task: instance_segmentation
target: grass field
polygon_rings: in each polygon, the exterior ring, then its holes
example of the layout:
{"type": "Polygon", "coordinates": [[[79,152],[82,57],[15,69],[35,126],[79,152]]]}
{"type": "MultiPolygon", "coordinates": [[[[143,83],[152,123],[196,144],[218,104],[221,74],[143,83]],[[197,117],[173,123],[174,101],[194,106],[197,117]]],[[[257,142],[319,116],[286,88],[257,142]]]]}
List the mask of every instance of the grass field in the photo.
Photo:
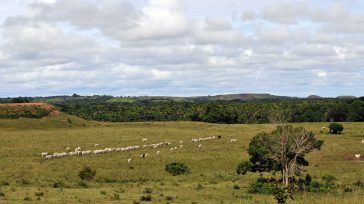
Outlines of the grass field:
{"type": "MultiPolygon", "coordinates": [[[[273,197],[269,195],[247,194],[247,186],[260,175],[251,173],[240,177],[234,171],[240,161],[247,159],[246,149],[252,137],[259,132],[273,130],[274,126],[269,124],[233,125],[212,124],[192,122],[158,122],[136,123],[105,123],[89,122],[61,113],[60,115],[39,119],[0,120],[0,191],[6,195],[0,198],[0,203],[132,203],[136,201],[143,203],[251,203],[274,203],[273,197]],[[136,151],[46,160],[40,156],[41,152],[63,152],[67,146],[73,148],[80,146],[84,149],[95,149],[94,144],[98,143],[103,147],[124,147],[130,145],[142,145],[142,138],[148,138],[148,144],[164,141],[171,141],[173,146],[178,146],[181,139],[185,146],[172,153],[169,147],[160,148],[161,153],[158,157],[155,149],[141,149],[136,151]],[[191,174],[173,177],[164,171],[165,164],[171,161],[182,161],[190,167],[191,174]],[[89,166],[97,171],[96,178],[84,187],[77,174],[85,166],[89,166]],[[202,142],[202,149],[197,148],[197,144],[190,142],[191,138],[222,135],[222,139],[202,142]],[[141,196],[145,196],[145,188],[151,188],[152,201],[148,202],[140,201],[141,196]],[[148,153],[151,157],[143,159],[138,158],[139,153],[148,153]],[[238,138],[237,143],[231,145],[230,138],[238,138]],[[56,182],[62,183],[61,188],[53,188],[56,182]],[[72,119],[72,128],[67,121],[67,118],[72,119]],[[132,162],[128,165],[127,158],[132,158],[132,162]],[[234,189],[234,185],[239,185],[240,189],[234,189]]],[[[310,153],[307,158],[310,163],[308,171],[315,179],[327,174],[335,175],[341,186],[349,185],[358,179],[364,181],[364,162],[356,162],[353,155],[359,153],[364,154],[364,145],[360,142],[364,135],[364,123],[344,123],[344,134],[335,136],[319,132],[320,128],[328,123],[301,123],[296,125],[303,126],[312,131],[325,142],[321,151],[310,153]]],[[[346,193],[340,188],[333,193],[304,193],[295,195],[295,200],[289,203],[364,203],[364,190],[358,190],[351,193],[346,193]]]]}

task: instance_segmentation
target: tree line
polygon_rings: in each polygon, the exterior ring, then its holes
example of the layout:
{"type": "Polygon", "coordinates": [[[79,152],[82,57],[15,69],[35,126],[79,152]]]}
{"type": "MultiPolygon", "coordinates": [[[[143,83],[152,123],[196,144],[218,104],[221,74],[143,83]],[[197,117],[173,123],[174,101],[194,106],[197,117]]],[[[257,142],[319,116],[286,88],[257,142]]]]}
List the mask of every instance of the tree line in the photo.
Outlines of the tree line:
{"type": "Polygon", "coordinates": [[[276,109],[288,109],[292,110],[292,116],[288,122],[338,122],[353,121],[355,122],[364,121],[364,97],[358,98],[332,98],[310,99],[267,99],[244,101],[235,100],[231,101],[202,101],[196,102],[165,100],[160,101],[146,100],[142,100],[134,102],[108,102],[109,97],[100,97],[96,98],[85,98],[74,100],[68,100],[52,103],[59,109],[64,112],[89,120],[119,122],[167,121],[199,121],[203,122],[232,124],[239,123],[269,123],[269,113],[276,109]]]}

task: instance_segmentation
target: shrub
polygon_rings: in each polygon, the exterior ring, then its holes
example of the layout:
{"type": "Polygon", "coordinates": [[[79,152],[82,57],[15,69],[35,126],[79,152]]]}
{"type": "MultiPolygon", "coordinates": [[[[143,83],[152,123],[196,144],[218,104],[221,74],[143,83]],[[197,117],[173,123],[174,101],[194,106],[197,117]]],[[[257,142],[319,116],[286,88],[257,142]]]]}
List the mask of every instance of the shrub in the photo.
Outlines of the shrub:
{"type": "Polygon", "coordinates": [[[141,199],[139,200],[144,201],[152,201],[152,196],[150,195],[143,196],[145,195],[141,196],[141,199]]]}
{"type": "Polygon", "coordinates": [[[166,196],[165,199],[169,201],[172,201],[173,199],[173,197],[171,196],[166,196]]]}
{"type": "Polygon", "coordinates": [[[5,193],[0,191],[0,197],[5,197],[5,193]]]}
{"type": "Polygon", "coordinates": [[[120,200],[120,195],[118,193],[114,193],[113,196],[113,200],[120,200]]]}
{"type": "Polygon", "coordinates": [[[144,189],[144,193],[149,194],[150,194],[154,191],[149,187],[147,187],[144,189]]]}
{"type": "Polygon", "coordinates": [[[95,176],[96,174],[96,170],[91,169],[93,168],[88,167],[84,167],[79,173],[80,174],[78,174],[81,180],[84,180],[88,181],[92,180],[95,176]]]}
{"type": "Polygon", "coordinates": [[[20,182],[22,183],[20,184],[26,185],[30,184],[29,180],[22,178],[20,182]]]}
{"type": "Polygon", "coordinates": [[[196,188],[198,190],[199,190],[203,189],[203,185],[200,183],[199,183],[196,188]]]}
{"type": "Polygon", "coordinates": [[[332,123],[329,125],[330,133],[333,134],[340,134],[342,130],[343,132],[344,128],[342,125],[343,124],[337,123],[332,123]]]}
{"type": "Polygon", "coordinates": [[[1,184],[2,185],[6,186],[10,185],[8,181],[2,181],[1,184]]]}
{"type": "Polygon", "coordinates": [[[358,187],[363,187],[364,185],[362,181],[361,180],[358,180],[352,184],[355,186],[358,187]]]}
{"type": "Polygon", "coordinates": [[[41,191],[37,192],[34,194],[39,197],[44,196],[44,193],[41,191]]]}
{"type": "Polygon", "coordinates": [[[273,195],[276,200],[278,204],[283,204],[287,202],[285,201],[289,198],[291,198],[293,201],[293,197],[291,193],[286,191],[285,189],[277,186],[274,190],[273,193],[273,195]]]}
{"type": "Polygon", "coordinates": [[[308,186],[310,185],[312,181],[312,176],[311,178],[310,174],[307,174],[305,177],[304,182],[305,180],[305,185],[308,186]]]}
{"type": "Polygon", "coordinates": [[[169,173],[174,176],[183,174],[187,174],[191,171],[190,170],[186,164],[179,162],[171,162],[173,163],[169,163],[165,166],[165,170],[169,173]]]}
{"type": "Polygon", "coordinates": [[[236,190],[240,189],[240,186],[237,184],[236,184],[232,187],[236,190]]]}
{"type": "Polygon", "coordinates": [[[78,184],[79,187],[87,188],[88,187],[86,182],[84,181],[79,181],[78,184]]]}
{"type": "Polygon", "coordinates": [[[57,181],[53,183],[53,188],[62,188],[66,185],[61,181],[57,181]]]}
{"type": "Polygon", "coordinates": [[[350,186],[345,186],[344,191],[345,192],[353,192],[353,188],[350,186]]]}
{"type": "Polygon", "coordinates": [[[27,201],[32,201],[32,198],[28,195],[24,197],[24,200],[27,201]]]}
{"type": "Polygon", "coordinates": [[[249,189],[248,187],[248,192],[251,193],[258,193],[269,194],[273,193],[273,192],[275,188],[275,184],[271,182],[269,182],[269,180],[265,178],[261,177],[262,178],[258,178],[257,180],[250,184],[249,189]]]}
{"type": "Polygon", "coordinates": [[[237,174],[240,174],[245,175],[247,172],[252,170],[252,165],[249,161],[246,161],[239,163],[236,170],[237,174]]]}
{"type": "Polygon", "coordinates": [[[99,194],[106,195],[107,193],[107,192],[103,190],[99,192],[101,193],[99,194]]]}

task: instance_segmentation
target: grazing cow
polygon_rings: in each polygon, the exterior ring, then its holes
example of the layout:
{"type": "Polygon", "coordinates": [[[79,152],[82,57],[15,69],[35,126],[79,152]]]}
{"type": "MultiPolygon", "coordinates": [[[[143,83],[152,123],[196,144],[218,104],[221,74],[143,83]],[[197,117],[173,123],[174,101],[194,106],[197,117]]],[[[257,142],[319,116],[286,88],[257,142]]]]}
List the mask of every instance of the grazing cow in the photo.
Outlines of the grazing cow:
{"type": "Polygon", "coordinates": [[[50,159],[53,158],[53,155],[46,155],[45,157],[46,159],[50,159]]]}
{"type": "Polygon", "coordinates": [[[234,138],[234,139],[229,140],[231,141],[229,142],[234,143],[238,140],[234,138]]]}
{"type": "Polygon", "coordinates": [[[364,140],[362,140],[362,144],[364,144],[364,140]]]}
{"type": "Polygon", "coordinates": [[[66,152],[68,152],[72,149],[70,147],[66,147],[66,152]]]}
{"type": "Polygon", "coordinates": [[[358,162],[360,159],[361,154],[360,156],[360,154],[356,154],[354,155],[358,162]]]}
{"type": "Polygon", "coordinates": [[[142,141],[142,142],[146,142],[148,139],[147,138],[143,138],[142,141]]]}
{"type": "Polygon", "coordinates": [[[132,160],[131,158],[128,158],[127,162],[129,163],[127,164],[130,164],[132,160]]]}
{"type": "Polygon", "coordinates": [[[42,152],[41,155],[43,157],[47,156],[49,154],[46,152],[42,152]]]}
{"type": "Polygon", "coordinates": [[[192,139],[191,142],[194,143],[199,141],[196,139],[192,139]]]}
{"type": "Polygon", "coordinates": [[[198,148],[201,148],[202,146],[202,144],[200,144],[199,143],[198,148]]]}
{"type": "Polygon", "coordinates": [[[178,146],[181,148],[184,146],[182,145],[178,146]]]}
{"type": "Polygon", "coordinates": [[[100,144],[96,144],[93,146],[97,147],[101,145],[100,144]]]}
{"type": "Polygon", "coordinates": [[[156,154],[159,155],[160,153],[160,151],[157,151],[156,154]]]}

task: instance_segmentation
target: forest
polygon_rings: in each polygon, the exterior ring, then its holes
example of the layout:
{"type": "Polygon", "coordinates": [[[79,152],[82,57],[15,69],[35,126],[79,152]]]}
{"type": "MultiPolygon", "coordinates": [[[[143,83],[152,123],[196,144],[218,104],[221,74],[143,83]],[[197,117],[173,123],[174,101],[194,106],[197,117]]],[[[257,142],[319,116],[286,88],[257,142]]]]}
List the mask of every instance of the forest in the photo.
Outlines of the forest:
{"type": "Polygon", "coordinates": [[[292,117],[289,122],[323,122],[328,121],[343,122],[347,121],[356,122],[364,121],[364,97],[312,98],[298,98],[276,97],[257,98],[251,97],[247,100],[234,99],[228,100],[223,100],[204,98],[141,97],[133,98],[124,98],[108,96],[80,96],[74,94],[73,96],[53,97],[15,98],[0,99],[0,102],[44,102],[52,104],[61,111],[89,120],[117,122],[167,121],[197,121],[213,123],[235,124],[269,123],[269,113],[273,110],[280,108],[288,109],[292,111],[292,117]]]}

